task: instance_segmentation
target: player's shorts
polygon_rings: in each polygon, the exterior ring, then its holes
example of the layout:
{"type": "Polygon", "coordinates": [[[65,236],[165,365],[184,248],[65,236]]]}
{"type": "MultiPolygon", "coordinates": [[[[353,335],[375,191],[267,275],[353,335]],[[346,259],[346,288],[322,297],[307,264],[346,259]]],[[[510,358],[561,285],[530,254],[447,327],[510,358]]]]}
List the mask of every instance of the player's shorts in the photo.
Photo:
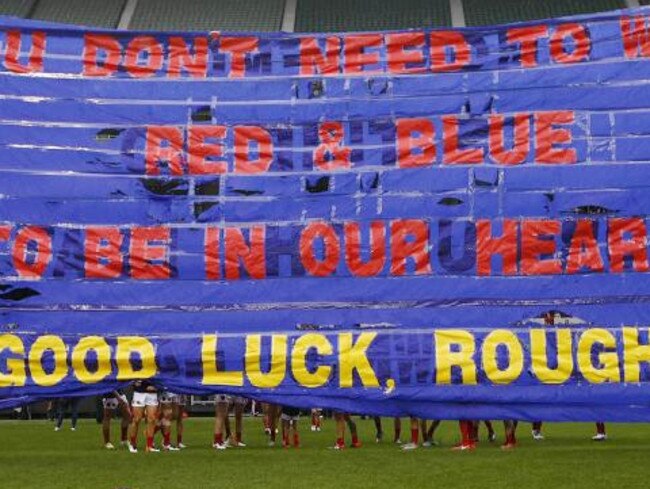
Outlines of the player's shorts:
{"type": "Polygon", "coordinates": [[[230,404],[232,401],[232,396],[227,395],[223,394],[216,394],[214,397],[215,402],[218,404],[230,404]]]}
{"type": "Polygon", "coordinates": [[[248,399],[244,397],[238,396],[232,396],[231,401],[233,403],[239,405],[246,405],[248,401],[248,399]]]}
{"type": "Polygon", "coordinates": [[[285,421],[293,422],[297,422],[298,421],[300,416],[299,415],[294,415],[286,413],[282,413],[281,415],[281,419],[285,421]]]}
{"type": "Polygon", "coordinates": [[[167,404],[176,403],[178,399],[179,396],[176,394],[168,391],[164,391],[160,394],[159,398],[159,402],[162,404],[167,404]]]}
{"type": "Polygon", "coordinates": [[[157,393],[145,392],[134,392],[133,396],[132,405],[134,407],[158,406],[159,402],[157,393]]]}
{"type": "MultiPolygon", "coordinates": [[[[114,410],[118,408],[120,404],[118,399],[115,397],[103,397],[102,402],[104,409],[109,409],[114,410]]],[[[128,404],[128,400],[124,394],[122,394],[118,397],[123,400],[124,403],[128,404]]]]}

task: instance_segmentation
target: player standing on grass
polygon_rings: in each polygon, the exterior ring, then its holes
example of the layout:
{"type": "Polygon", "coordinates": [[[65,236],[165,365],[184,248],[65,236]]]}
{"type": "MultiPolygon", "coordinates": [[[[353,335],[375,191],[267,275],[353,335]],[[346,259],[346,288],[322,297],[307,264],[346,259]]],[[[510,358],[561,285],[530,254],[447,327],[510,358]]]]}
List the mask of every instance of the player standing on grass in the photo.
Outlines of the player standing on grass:
{"type": "Polygon", "coordinates": [[[413,450],[418,448],[419,441],[419,437],[420,423],[417,417],[410,417],[411,441],[405,444],[400,448],[403,450],[413,450]]]}
{"type": "Polygon", "coordinates": [[[291,440],[292,440],[294,448],[299,448],[300,444],[298,428],[298,422],[300,413],[299,409],[287,406],[283,406],[281,415],[282,425],[282,431],[283,447],[288,449],[291,445],[291,440]]]}
{"type": "Polygon", "coordinates": [[[345,413],[335,412],[334,414],[336,425],[336,444],[332,448],[337,450],[341,450],[345,448],[345,444],[344,440],[345,436],[345,426],[347,425],[351,433],[352,440],[350,446],[352,448],[361,448],[361,443],[358,438],[358,434],[356,424],[351,418],[349,414],[345,413]]]}
{"type": "Polygon", "coordinates": [[[174,399],[172,404],[173,412],[173,418],[176,423],[176,440],[177,442],[176,447],[180,449],[187,448],[185,444],[183,443],[184,425],[185,408],[187,401],[187,396],[182,394],[177,394],[174,399]]]}
{"type": "Polygon", "coordinates": [[[146,452],[159,452],[154,445],[154,436],[155,428],[158,417],[158,408],[159,404],[156,386],[151,382],[147,380],[137,380],[133,383],[134,391],[132,402],[133,414],[130,426],[130,438],[129,451],[132,453],[137,453],[137,440],[140,421],[145,419],[146,425],[145,433],[146,435],[146,452]]]}
{"type": "Polygon", "coordinates": [[[217,394],[215,397],[215,421],[214,428],[213,447],[218,450],[224,450],[228,447],[225,442],[224,433],[227,421],[230,402],[231,401],[230,396],[222,394],[217,394]]]}
{"type": "Polygon", "coordinates": [[[314,408],[312,409],[311,410],[311,431],[316,432],[320,432],[321,430],[321,422],[322,410],[318,408],[314,408]]]}
{"type": "Polygon", "coordinates": [[[103,408],[102,429],[104,444],[105,449],[113,450],[116,447],[111,443],[110,432],[110,428],[111,420],[119,407],[121,418],[121,445],[128,445],[128,430],[131,419],[131,411],[126,397],[119,389],[105,394],[102,399],[103,408]]]}
{"type": "Polygon", "coordinates": [[[173,418],[174,410],[173,406],[178,396],[175,394],[166,390],[163,390],[159,398],[160,404],[160,415],[161,429],[163,436],[163,451],[177,451],[181,449],[171,445],[171,427],[173,418]]]}
{"type": "Polygon", "coordinates": [[[243,442],[243,438],[242,434],[243,430],[243,415],[245,407],[248,401],[246,398],[239,396],[232,396],[233,409],[235,420],[235,439],[230,441],[230,445],[236,447],[242,448],[247,446],[243,442]]]}

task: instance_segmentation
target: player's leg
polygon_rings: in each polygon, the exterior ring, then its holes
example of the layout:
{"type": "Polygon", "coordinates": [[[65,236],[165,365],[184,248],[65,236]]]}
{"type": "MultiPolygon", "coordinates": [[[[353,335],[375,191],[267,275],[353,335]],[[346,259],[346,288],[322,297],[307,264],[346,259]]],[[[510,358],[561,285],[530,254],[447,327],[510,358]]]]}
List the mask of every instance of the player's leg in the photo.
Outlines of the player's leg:
{"type": "Polygon", "coordinates": [[[149,452],[159,452],[159,449],[155,448],[154,443],[154,435],[157,422],[159,418],[159,403],[157,394],[153,393],[147,393],[146,396],[145,408],[146,424],[146,438],[147,442],[146,449],[149,452]]]}
{"type": "Polygon", "coordinates": [[[102,420],[102,430],[104,446],[105,448],[110,450],[114,449],[114,445],[111,443],[110,432],[110,423],[115,411],[114,407],[111,407],[106,401],[109,399],[104,399],[103,415],[102,420]]]}
{"type": "Polygon", "coordinates": [[[137,440],[140,423],[145,415],[145,393],[134,392],[132,402],[132,413],[131,422],[129,428],[129,438],[130,442],[129,447],[129,451],[133,453],[137,453],[137,440]]]}
{"type": "Polygon", "coordinates": [[[281,414],[281,407],[277,405],[273,404],[268,404],[267,407],[268,416],[269,436],[269,446],[274,446],[275,444],[279,417],[281,414]]]}
{"type": "Polygon", "coordinates": [[[413,450],[418,448],[419,440],[419,422],[418,418],[410,417],[411,441],[403,445],[402,448],[404,450],[413,450]]]}
{"type": "Polygon", "coordinates": [[[452,450],[459,450],[463,451],[468,450],[472,450],[475,448],[475,444],[473,440],[473,421],[467,420],[460,420],[459,424],[461,435],[461,442],[452,448],[452,450]]]}
{"type": "Polygon", "coordinates": [[[71,421],[71,431],[75,431],[76,429],[78,418],[79,416],[78,409],[82,399],[81,397],[74,397],[70,399],[71,421]]]}
{"type": "Polygon", "coordinates": [[[223,450],[227,448],[224,439],[225,424],[228,416],[229,402],[227,396],[217,395],[216,397],[215,412],[215,417],[214,436],[213,447],[219,450],[223,450]]]}
{"type": "Polygon", "coordinates": [[[344,439],[345,435],[345,416],[343,413],[335,412],[334,415],[335,419],[336,439],[336,445],[332,448],[339,450],[344,449],[345,447],[344,439]]]}
{"type": "Polygon", "coordinates": [[[494,442],[496,439],[496,435],[492,422],[488,420],[483,421],[488,431],[488,433],[487,440],[490,442],[494,442]]]}
{"type": "Polygon", "coordinates": [[[316,431],[320,432],[321,430],[321,410],[317,408],[315,408],[311,410],[311,431],[316,431]]]}
{"type": "Polygon", "coordinates": [[[173,418],[175,422],[176,426],[176,439],[177,443],[176,445],[180,450],[187,447],[183,444],[184,424],[185,404],[186,400],[184,395],[177,396],[177,401],[173,403],[173,418]]]}
{"type": "Polygon", "coordinates": [[[401,418],[397,417],[393,419],[394,433],[394,437],[393,441],[397,444],[401,444],[401,418]]]}
{"type": "Polygon", "coordinates": [[[593,441],[603,441],[607,440],[607,436],[606,432],[605,423],[603,422],[597,422],[596,425],[596,433],[592,438],[593,441]]]}
{"type": "Polygon", "coordinates": [[[290,431],[290,416],[283,413],[281,416],[281,424],[282,440],[282,444],[283,448],[288,448],[290,445],[289,441],[290,431]]]}
{"type": "Polygon", "coordinates": [[[435,440],[435,433],[441,422],[440,420],[433,420],[430,425],[427,431],[427,438],[430,444],[433,445],[438,445],[438,444],[435,440]]]}
{"type": "Polygon", "coordinates": [[[171,429],[173,414],[173,397],[170,393],[164,392],[160,398],[160,414],[161,428],[163,436],[163,450],[168,451],[179,450],[171,445],[171,429]]]}
{"type": "Polygon", "coordinates": [[[355,448],[360,448],[362,444],[361,443],[358,436],[357,426],[349,414],[345,414],[344,417],[346,423],[350,431],[352,440],[350,447],[355,448]]]}
{"type": "Polygon", "coordinates": [[[60,431],[62,426],[65,412],[65,406],[66,400],[63,398],[56,398],[56,419],[54,431],[60,431]]]}
{"type": "Polygon", "coordinates": [[[294,416],[290,421],[290,425],[292,429],[293,433],[293,444],[294,448],[299,448],[300,446],[300,440],[298,428],[298,422],[299,416],[294,416]]]}
{"type": "Polygon", "coordinates": [[[383,434],[382,423],[381,417],[377,416],[373,416],[373,421],[375,426],[376,436],[376,442],[379,443],[381,442],[383,438],[383,434]]]}
{"type": "Polygon", "coordinates": [[[542,421],[536,421],[532,423],[532,436],[534,440],[539,441],[544,440],[544,437],[542,433],[542,425],[543,425],[542,421]]]}
{"type": "Polygon", "coordinates": [[[128,444],[128,431],[131,421],[132,415],[127,403],[125,395],[123,397],[123,403],[121,403],[120,407],[121,421],[120,425],[121,431],[120,436],[121,444],[125,446],[128,444]]]}
{"type": "Polygon", "coordinates": [[[243,415],[244,411],[247,401],[245,398],[236,396],[234,399],[234,405],[233,409],[235,421],[235,438],[233,444],[236,447],[242,448],[246,446],[243,442],[243,415]]]}
{"type": "Polygon", "coordinates": [[[504,420],[505,438],[505,443],[500,447],[505,450],[509,450],[515,448],[517,443],[516,438],[516,429],[519,421],[513,420],[504,420]]]}

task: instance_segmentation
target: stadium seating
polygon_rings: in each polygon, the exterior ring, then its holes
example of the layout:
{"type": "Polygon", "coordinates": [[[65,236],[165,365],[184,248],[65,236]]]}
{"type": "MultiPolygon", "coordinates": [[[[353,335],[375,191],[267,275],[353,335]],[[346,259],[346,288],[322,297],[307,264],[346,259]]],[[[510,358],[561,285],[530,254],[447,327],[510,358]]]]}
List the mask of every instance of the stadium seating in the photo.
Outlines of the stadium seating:
{"type": "Polygon", "coordinates": [[[368,30],[399,29],[413,27],[423,27],[446,26],[451,25],[451,16],[448,0],[387,0],[383,1],[369,0],[298,0],[295,31],[299,32],[320,31],[355,31],[368,30]]]}
{"type": "Polygon", "coordinates": [[[139,0],[137,7],[130,25],[130,29],[179,30],[192,30],[207,31],[214,30],[239,31],[243,30],[260,31],[277,31],[281,28],[284,4],[284,0],[184,0],[180,2],[176,0],[139,0]]]}
{"type": "Polygon", "coordinates": [[[36,1],[37,0],[4,0],[0,2],[0,15],[8,15],[22,17],[27,17],[29,14],[36,1]]]}
{"type": "Polygon", "coordinates": [[[31,17],[35,19],[66,23],[110,28],[117,27],[121,13],[123,9],[126,0],[65,0],[47,1],[39,0],[33,10],[31,17]]]}
{"type": "Polygon", "coordinates": [[[466,22],[468,26],[488,25],[563,16],[625,8],[625,0],[546,0],[542,1],[534,0],[502,0],[496,1],[474,0],[463,0],[466,22]]]}

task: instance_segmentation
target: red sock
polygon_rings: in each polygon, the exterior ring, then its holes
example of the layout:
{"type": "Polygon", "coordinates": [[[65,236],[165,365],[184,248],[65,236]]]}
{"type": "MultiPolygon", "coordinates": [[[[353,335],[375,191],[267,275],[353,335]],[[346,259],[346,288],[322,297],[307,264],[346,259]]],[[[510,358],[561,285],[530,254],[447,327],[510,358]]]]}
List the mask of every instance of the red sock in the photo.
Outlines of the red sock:
{"type": "Polygon", "coordinates": [[[605,434],[605,425],[606,424],[598,422],[600,423],[596,423],[597,433],[600,434],[605,434]]]}
{"type": "Polygon", "coordinates": [[[412,429],[411,430],[411,439],[412,443],[416,445],[418,444],[419,434],[419,430],[418,428],[414,428],[412,429]]]}
{"type": "Polygon", "coordinates": [[[462,444],[465,445],[469,444],[471,432],[471,428],[468,421],[461,420],[459,422],[461,434],[462,444]]]}
{"type": "Polygon", "coordinates": [[[293,442],[295,447],[298,447],[300,444],[299,440],[299,436],[298,433],[294,433],[293,442]]]}
{"type": "Polygon", "coordinates": [[[342,438],[337,438],[337,442],[336,440],[337,445],[341,446],[344,445],[344,439],[342,438]]]}
{"type": "Polygon", "coordinates": [[[165,433],[163,433],[163,442],[165,446],[169,446],[170,444],[170,439],[171,433],[169,432],[165,433]]]}
{"type": "Polygon", "coordinates": [[[154,437],[152,436],[147,436],[147,447],[149,448],[153,448],[154,444],[154,437]]]}
{"type": "Polygon", "coordinates": [[[137,438],[136,436],[132,436],[131,439],[131,445],[134,447],[138,446],[137,445],[137,438]]]}
{"type": "Polygon", "coordinates": [[[353,433],[352,436],[352,442],[353,444],[357,444],[358,442],[358,437],[357,433],[353,433]]]}
{"type": "Polygon", "coordinates": [[[214,433],[214,444],[222,444],[223,442],[223,434],[219,433],[219,434],[214,433]]]}

